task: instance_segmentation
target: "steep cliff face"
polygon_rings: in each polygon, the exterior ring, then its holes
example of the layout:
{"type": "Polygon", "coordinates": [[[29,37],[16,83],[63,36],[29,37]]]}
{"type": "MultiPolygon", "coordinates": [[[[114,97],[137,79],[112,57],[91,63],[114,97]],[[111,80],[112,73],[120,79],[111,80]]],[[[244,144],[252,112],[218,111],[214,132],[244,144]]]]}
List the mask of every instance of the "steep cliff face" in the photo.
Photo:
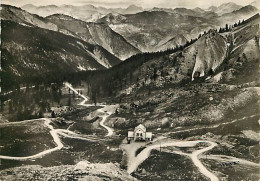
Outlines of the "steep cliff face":
{"type": "Polygon", "coordinates": [[[169,55],[169,60],[172,64],[167,65],[169,72],[165,79],[170,79],[173,83],[178,83],[184,80],[191,81],[197,78],[205,76],[214,72],[223,62],[226,57],[227,53],[227,44],[225,38],[215,31],[212,30],[202,36],[194,43],[187,47],[182,51],[169,55]]]}
{"type": "Polygon", "coordinates": [[[221,65],[227,54],[228,45],[225,39],[215,31],[211,31],[206,35],[202,36],[193,46],[195,46],[195,52],[190,52],[194,53],[195,59],[195,64],[193,70],[192,76],[192,80],[194,80],[194,77],[200,77],[204,76],[210,72],[215,70],[219,65],[221,65]]]}
{"type": "Polygon", "coordinates": [[[107,25],[99,23],[89,23],[78,20],[68,16],[62,15],[53,15],[46,18],[53,23],[58,25],[59,29],[59,31],[64,32],[70,32],[72,35],[90,43],[99,45],[103,47],[108,51],[118,57],[119,59],[124,60],[127,58],[140,52],[140,51],[129,43],[120,35],[116,33],[110,28],[107,25]]]}

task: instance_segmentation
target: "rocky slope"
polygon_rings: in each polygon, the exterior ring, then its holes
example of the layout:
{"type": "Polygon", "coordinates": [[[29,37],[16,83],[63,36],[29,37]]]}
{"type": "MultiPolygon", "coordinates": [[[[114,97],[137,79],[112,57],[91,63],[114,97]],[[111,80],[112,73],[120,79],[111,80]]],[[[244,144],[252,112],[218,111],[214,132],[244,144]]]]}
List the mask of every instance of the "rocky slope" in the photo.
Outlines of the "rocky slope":
{"type": "Polygon", "coordinates": [[[87,161],[82,161],[75,165],[60,166],[52,167],[42,167],[38,165],[26,166],[8,169],[0,171],[0,178],[2,181],[17,180],[70,180],[74,179],[81,180],[97,181],[106,180],[116,180],[120,181],[129,180],[138,180],[131,176],[125,171],[120,169],[119,166],[111,163],[102,164],[98,164],[90,163],[87,161]]]}
{"type": "Polygon", "coordinates": [[[85,41],[90,43],[99,45],[101,46],[111,53],[119,58],[119,59],[124,60],[129,57],[140,52],[139,50],[130,44],[120,35],[116,33],[107,26],[107,25],[99,23],[89,23],[79,20],[73,18],[69,16],[57,14],[58,15],[53,15],[46,18],[50,21],[58,26],[60,32],[67,32],[73,36],[81,39],[85,41]]]}

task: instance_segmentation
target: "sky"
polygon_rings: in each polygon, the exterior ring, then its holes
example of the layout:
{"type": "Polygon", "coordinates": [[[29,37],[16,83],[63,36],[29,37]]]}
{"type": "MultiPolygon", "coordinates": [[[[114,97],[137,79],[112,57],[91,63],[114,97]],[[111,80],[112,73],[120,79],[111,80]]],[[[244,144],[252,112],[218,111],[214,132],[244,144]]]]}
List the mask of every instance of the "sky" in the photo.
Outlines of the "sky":
{"type": "Polygon", "coordinates": [[[64,5],[62,4],[80,6],[84,5],[91,4],[95,6],[112,7],[110,8],[120,7],[125,8],[123,7],[127,7],[130,5],[135,5],[140,6],[144,8],[160,7],[167,8],[183,7],[190,8],[200,7],[201,8],[207,8],[213,5],[214,6],[218,6],[224,3],[231,2],[233,2],[240,5],[247,5],[256,0],[2,0],[2,4],[7,4],[15,6],[20,7],[27,4],[32,4],[37,6],[52,5],[64,5]]]}

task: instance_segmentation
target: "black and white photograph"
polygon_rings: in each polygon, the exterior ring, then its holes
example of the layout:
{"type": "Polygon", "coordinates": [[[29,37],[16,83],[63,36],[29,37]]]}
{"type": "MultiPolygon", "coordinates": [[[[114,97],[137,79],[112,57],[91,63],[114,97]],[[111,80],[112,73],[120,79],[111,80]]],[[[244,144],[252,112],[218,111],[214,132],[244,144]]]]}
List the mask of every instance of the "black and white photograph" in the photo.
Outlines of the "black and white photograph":
{"type": "Polygon", "coordinates": [[[0,4],[1,18],[0,45],[0,181],[260,181],[260,36],[260,0],[2,0],[0,4]]]}

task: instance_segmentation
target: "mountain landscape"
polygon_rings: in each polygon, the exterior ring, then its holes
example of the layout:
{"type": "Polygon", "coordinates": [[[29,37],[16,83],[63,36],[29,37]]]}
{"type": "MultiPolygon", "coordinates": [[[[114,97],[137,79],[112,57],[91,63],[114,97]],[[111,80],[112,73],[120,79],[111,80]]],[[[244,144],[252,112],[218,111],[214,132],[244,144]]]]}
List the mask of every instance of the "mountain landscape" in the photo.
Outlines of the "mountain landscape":
{"type": "Polygon", "coordinates": [[[209,7],[208,9],[204,10],[200,8],[189,9],[183,8],[168,9],[164,8],[155,8],[143,10],[141,7],[131,6],[125,9],[119,8],[110,9],[108,8],[96,7],[92,5],[87,5],[82,7],[64,6],[59,7],[55,6],[50,6],[36,7],[32,5],[26,5],[21,7],[31,13],[34,13],[44,17],[55,14],[65,14],[84,21],[91,22],[103,22],[110,26],[113,30],[121,35],[134,46],[140,50],[145,52],[154,51],[165,50],[172,47],[171,45],[167,46],[167,44],[161,47],[161,42],[164,42],[168,39],[176,39],[175,45],[184,45],[184,39],[175,38],[176,35],[184,36],[188,40],[196,38],[201,33],[210,29],[222,27],[226,23],[230,24],[240,20],[248,18],[259,12],[257,2],[253,3],[247,7],[244,7],[231,2],[223,4],[217,7],[209,7]],[[85,17],[97,17],[91,20],[85,17]],[[77,15],[82,12],[85,15],[77,15]],[[196,22],[194,27],[193,21],[196,22]],[[150,20],[154,20],[152,24],[150,20]],[[175,33],[175,37],[171,35],[175,33]],[[70,12],[69,14],[63,12],[70,12]]]}
{"type": "Polygon", "coordinates": [[[259,180],[259,167],[260,73],[260,4],[256,1],[243,6],[232,2],[206,8],[196,7],[190,9],[186,7],[171,8],[159,7],[146,8],[133,5],[125,7],[104,7],[91,5],[55,5],[39,6],[28,4],[21,7],[2,5],[1,28],[1,68],[0,157],[0,180],[145,180],[179,180],[244,181],[259,180]]]}

